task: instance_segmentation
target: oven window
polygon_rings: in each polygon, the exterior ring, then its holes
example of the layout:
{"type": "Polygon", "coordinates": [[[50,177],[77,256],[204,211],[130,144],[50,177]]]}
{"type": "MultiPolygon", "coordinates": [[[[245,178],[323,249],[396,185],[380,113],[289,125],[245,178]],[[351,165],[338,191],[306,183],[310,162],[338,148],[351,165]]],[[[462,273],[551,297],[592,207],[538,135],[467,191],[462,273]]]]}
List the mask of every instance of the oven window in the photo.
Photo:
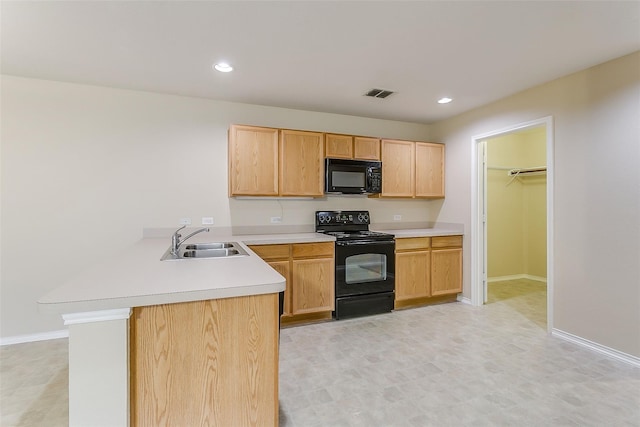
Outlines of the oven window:
{"type": "Polygon", "coordinates": [[[360,188],[364,187],[365,183],[365,174],[361,172],[332,171],[332,186],[337,187],[351,187],[360,188]]]}
{"type": "Polygon", "coordinates": [[[387,277],[387,257],[383,254],[361,254],[357,255],[346,257],[345,268],[345,280],[346,284],[351,284],[369,282],[384,281],[387,277]]]}

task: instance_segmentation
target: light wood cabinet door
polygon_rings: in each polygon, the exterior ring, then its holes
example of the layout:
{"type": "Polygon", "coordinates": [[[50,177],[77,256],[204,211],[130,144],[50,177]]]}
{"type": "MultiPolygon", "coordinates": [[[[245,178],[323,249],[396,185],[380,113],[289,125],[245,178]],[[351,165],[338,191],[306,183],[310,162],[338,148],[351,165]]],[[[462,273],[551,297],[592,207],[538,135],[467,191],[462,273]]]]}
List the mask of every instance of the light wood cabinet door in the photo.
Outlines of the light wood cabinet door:
{"type": "Polygon", "coordinates": [[[229,163],[229,196],[277,196],[279,191],[278,182],[278,129],[238,125],[232,125],[229,131],[228,157],[229,163]]]}
{"type": "Polygon", "coordinates": [[[381,143],[382,156],[382,197],[413,197],[415,192],[414,187],[414,176],[415,157],[414,142],[407,141],[387,140],[382,140],[381,143]]]}
{"type": "Polygon", "coordinates": [[[362,137],[354,137],[353,150],[353,156],[355,159],[379,161],[381,157],[380,150],[380,140],[376,138],[362,137]]]}
{"type": "Polygon", "coordinates": [[[431,296],[429,283],[430,263],[430,255],[429,251],[418,251],[414,252],[404,252],[396,254],[395,300],[400,301],[431,296]]]}
{"type": "Polygon", "coordinates": [[[160,426],[241,426],[278,425],[278,294],[251,296],[134,308],[130,323],[130,423],[132,427],[160,426]]]}
{"type": "Polygon", "coordinates": [[[444,144],[426,143],[417,142],[415,145],[415,165],[415,196],[429,198],[442,198],[445,196],[444,189],[444,144]]]}
{"type": "Polygon", "coordinates": [[[333,158],[353,159],[353,137],[348,135],[325,134],[325,157],[333,158]]]}
{"type": "Polygon", "coordinates": [[[291,292],[290,261],[286,260],[287,261],[277,261],[267,262],[270,266],[284,277],[286,281],[286,287],[284,293],[284,305],[283,312],[282,316],[287,316],[287,317],[292,315],[291,304],[291,292]]]}
{"type": "Polygon", "coordinates": [[[280,177],[279,181],[280,195],[285,196],[301,196],[320,197],[324,196],[324,154],[323,133],[288,130],[281,130],[280,135],[280,177]]]}
{"type": "Polygon", "coordinates": [[[450,249],[444,249],[432,250],[431,257],[431,292],[433,296],[452,294],[462,292],[462,248],[452,248],[450,249]]]}
{"type": "Polygon", "coordinates": [[[333,311],[335,306],[334,297],[334,262],[333,258],[327,258],[325,259],[302,259],[298,260],[294,259],[292,263],[292,281],[293,285],[292,294],[292,311],[293,315],[333,311]]]}

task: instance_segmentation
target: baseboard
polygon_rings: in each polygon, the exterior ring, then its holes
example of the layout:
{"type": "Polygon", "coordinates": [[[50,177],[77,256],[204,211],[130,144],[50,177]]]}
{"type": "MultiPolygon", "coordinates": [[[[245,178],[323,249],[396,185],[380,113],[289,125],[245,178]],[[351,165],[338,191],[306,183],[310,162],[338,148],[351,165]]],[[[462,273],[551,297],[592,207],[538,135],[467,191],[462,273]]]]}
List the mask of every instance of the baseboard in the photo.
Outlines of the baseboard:
{"type": "Polygon", "coordinates": [[[457,301],[462,303],[471,305],[471,299],[463,296],[464,295],[460,294],[457,297],[457,301]]]}
{"type": "Polygon", "coordinates": [[[495,277],[491,277],[487,279],[489,283],[505,281],[525,279],[542,282],[546,283],[547,279],[544,277],[536,276],[525,274],[520,274],[516,275],[500,276],[495,277]]]}
{"type": "Polygon", "coordinates": [[[602,345],[563,331],[553,328],[551,335],[553,336],[590,349],[597,352],[608,356],[632,365],[636,367],[640,367],[640,358],[602,345]]]}
{"type": "Polygon", "coordinates": [[[547,282],[547,278],[545,277],[529,275],[524,275],[525,277],[523,278],[530,280],[546,283],[547,282]]]}
{"type": "Polygon", "coordinates": [[[31,342],[50,340],[56,339],[67,338],[69,337],[69,333],[68,329],[61,330],[42,333],[22,335],[0,338],[0,346],[10,345],[31,342]]]}

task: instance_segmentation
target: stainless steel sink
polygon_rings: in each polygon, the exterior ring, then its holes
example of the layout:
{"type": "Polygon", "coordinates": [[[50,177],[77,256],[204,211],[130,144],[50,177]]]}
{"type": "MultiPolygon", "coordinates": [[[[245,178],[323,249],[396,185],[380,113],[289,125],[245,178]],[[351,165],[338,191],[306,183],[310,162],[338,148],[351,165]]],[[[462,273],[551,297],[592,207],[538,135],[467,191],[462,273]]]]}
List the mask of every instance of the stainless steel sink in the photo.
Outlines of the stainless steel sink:
{"type": "Polygon", "coordinates": [[[184,246],[185,250],[205,250],[231,248],[235,248],[237,244],[228,242],[220,242],[216,243],[207,243],[189,244],[184,246]]]}
{"type": "Polygon", "coordinates": [[[199,258],[222,257],[226,257],[230,256],[239,255],[239,251],[235,249],[208,249],[206,250],[187,250],[182,253],[182,258],[199,258]]]}
{"type": "Polygon", "coordinates": [[[171,248],[167,249],[161,259],[162,260],[200,259],[203,258],[224,258],[244,256],[248,256],[247,252],[236,242],[214,242],[212,243],[206,243],[190,244],[179,248],[176,254],[171,254],[171,248]]]}

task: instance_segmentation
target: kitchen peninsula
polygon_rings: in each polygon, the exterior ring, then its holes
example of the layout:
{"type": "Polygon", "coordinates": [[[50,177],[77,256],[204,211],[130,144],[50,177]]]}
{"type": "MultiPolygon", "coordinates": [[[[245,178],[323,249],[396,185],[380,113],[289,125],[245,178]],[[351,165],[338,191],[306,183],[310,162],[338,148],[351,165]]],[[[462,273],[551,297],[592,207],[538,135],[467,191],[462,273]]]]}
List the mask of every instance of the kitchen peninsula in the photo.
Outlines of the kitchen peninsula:
{"type": "MultiPolygon", "coordinates": [[[[44,312],[62,314],[69,331],[69,426],[218,425],[277,425],[278,413],[278,294],[285,289],[285,279],[246,247],[248,256],[208,259],[159,261],[169,244],[168,239],[144,239],[110,259],[105,259],[39,300],[40,309],[44,312]]],[[[289,240],[331,240],[311,233],[290,236],[289,240]]],[[[190,242],[220,241],[222,237],[203,235],[192,238],[190,242]]]]}

